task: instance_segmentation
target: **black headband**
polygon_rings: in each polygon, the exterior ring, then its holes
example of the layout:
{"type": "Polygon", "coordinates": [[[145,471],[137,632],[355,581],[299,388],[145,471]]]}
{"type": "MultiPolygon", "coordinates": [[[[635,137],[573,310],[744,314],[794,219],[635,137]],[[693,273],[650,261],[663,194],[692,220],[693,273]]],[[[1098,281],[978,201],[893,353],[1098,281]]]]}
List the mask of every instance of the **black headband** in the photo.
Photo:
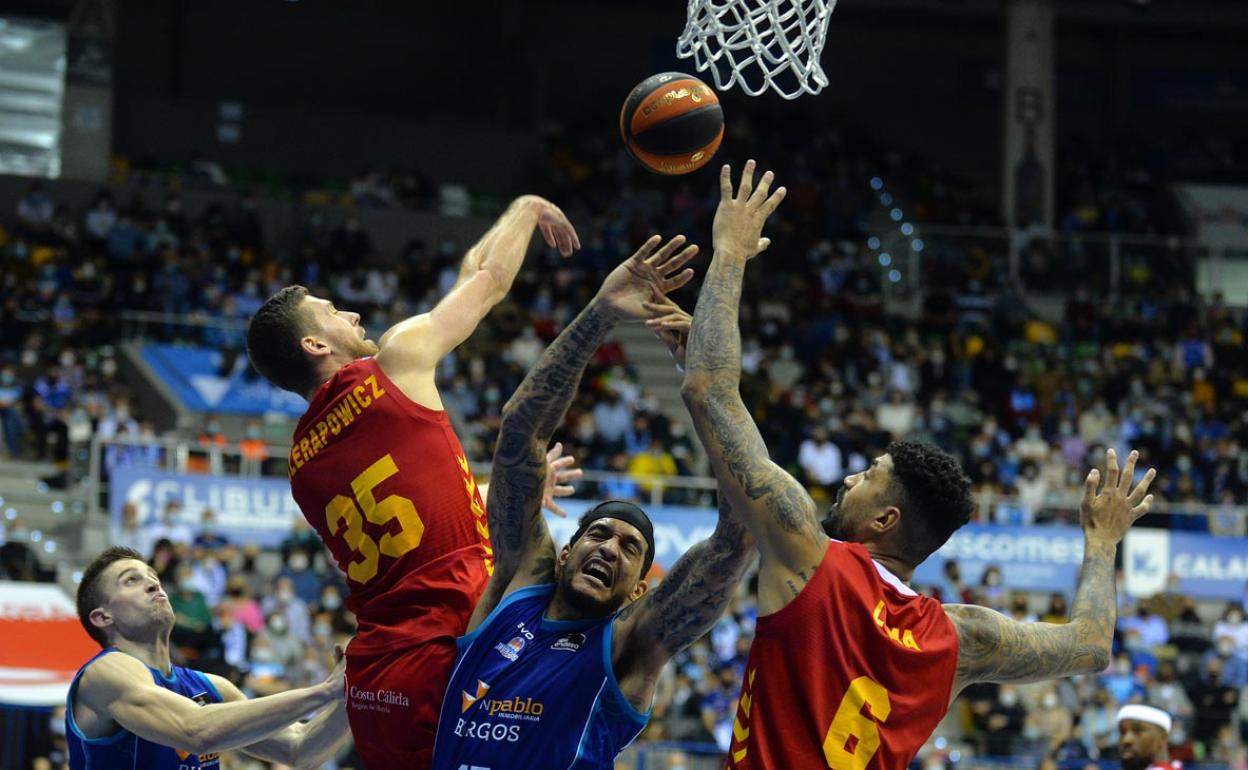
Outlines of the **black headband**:
{"type": "Polygon", "coordinates": [[[569,541],[569,545],[576,543],[592,523],[600,519],[609,518],[620,520],[630,524],[640,531],[647,543],[647,549],[640,577],[644,578],[653,562],[655,554],[655,544],[652,522],[644,511],[635,504],[619,500],[611,500],[602,503],[588,510],[580,519],[577,530],[569,541]]]}

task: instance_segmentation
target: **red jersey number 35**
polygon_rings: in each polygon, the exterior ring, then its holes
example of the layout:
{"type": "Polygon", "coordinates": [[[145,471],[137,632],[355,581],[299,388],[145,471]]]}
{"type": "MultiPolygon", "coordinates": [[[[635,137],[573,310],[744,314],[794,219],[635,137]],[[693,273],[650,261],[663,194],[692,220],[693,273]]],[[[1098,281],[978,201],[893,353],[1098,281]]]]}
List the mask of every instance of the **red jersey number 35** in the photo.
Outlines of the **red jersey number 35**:
{"type": "Polygon", "coordinates": [[[339,536],[357,555],[355,560],[348,565],[348,578],[359,583],[366,583],[377,574],[380,555],[397,558],[420,546],[425,527],[411,499],[393,494],[377,501],[373,491],[377,486],[399,471],[391,455],[387,453],[358,475],[350,484],[355,499],[340,494],[334,497],[326,507],[327,527],[334,536],[339,536]],[[377,525],[385,525],[392,520],[398,520],[398,529],[387,532],[376,541],[364,531],[364,519],[377,525]]]}

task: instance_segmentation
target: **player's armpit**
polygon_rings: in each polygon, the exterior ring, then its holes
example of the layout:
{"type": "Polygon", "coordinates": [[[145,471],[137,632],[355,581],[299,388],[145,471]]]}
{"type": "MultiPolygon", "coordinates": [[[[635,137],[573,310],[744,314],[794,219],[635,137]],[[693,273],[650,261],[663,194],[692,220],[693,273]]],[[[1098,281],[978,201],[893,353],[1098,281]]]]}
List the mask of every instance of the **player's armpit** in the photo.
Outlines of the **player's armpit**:
{"type": "Polygon", "coordinates": [[[725,610],[752,556],[753,540],[746,528],[735,519],[727,496],[721,495],[719,519],[712,535],[696,544],[678,559],[656,589],[622,611],[616,620],[614,662],[624,692],[639,709],[647,708],[658,672],[672,657],[708,632],[725,610]]]}
{"type": "Polygon", "coordinates": [[[973,605],[945,605],[944,610],[956,627],[960,643],[954,694],[976,682],[1021,683],[1103,671],[1109,661],[1109,647],[1106,641],[1077,620],[1062,625],[1046,623],[1020,623],[991,609],[973,605]]]}
{"type": "Polygon", "coordinates": [[[404,320],[385,332],[379,341],[377,359],[388,376],[394,379],[418,371],[432,370],[443,357],[466,340],[501,297],[497,281],[489,271],[480,270],[450,292],[429,312],[404,320]]]}

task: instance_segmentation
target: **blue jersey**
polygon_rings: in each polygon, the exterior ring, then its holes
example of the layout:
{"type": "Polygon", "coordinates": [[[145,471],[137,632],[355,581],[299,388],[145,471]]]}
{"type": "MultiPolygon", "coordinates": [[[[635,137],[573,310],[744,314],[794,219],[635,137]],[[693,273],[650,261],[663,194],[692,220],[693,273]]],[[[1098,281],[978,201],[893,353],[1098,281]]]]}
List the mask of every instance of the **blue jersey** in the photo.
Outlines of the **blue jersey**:
{"type": "Polygon", "coordinates": [[[457,640],[459,651],[441,710],[432,770],[458,770],[465,767],[481,770],[515,770],[535,768],[546,770],[612,769],[615,757],[641,732],[650,715],[636,710],[622,694],[612,666],[612,631],[614,615],[586,620],[552,621],[544,617],[555,586],[547,585],[522,588],[507,596],[475,631],[457,640]]]}
{"type": "MultiPolygon", "coordinates": [[[[86,669],[102,656],[112,653],[124,654],[112,647],[102,651],[81,667],[73,679],[68,693],[66,717],[66,733],[71,770],[188,770],[220,768],[218,754],[199,755],[149,742],[122,727],[113,735],[97,738],[85,738],[74,719],[73,705],[79,681],[86,669]]],[[[174,666],[169,677],[149,666],[153,679],[158,686],[184,696],[201,705],[222,702],[222,698],[208,678],[200,672],[185,668],[174,666]]]]}

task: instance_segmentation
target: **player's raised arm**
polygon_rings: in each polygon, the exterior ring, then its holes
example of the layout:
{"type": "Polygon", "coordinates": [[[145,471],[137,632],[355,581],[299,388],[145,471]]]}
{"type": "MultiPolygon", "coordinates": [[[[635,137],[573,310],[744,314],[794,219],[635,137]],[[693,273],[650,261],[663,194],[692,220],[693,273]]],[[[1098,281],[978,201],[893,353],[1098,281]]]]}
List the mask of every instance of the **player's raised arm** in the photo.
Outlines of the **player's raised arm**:
{"type": "Polygon", "coordinates": [[[720,490],[718,524],[710,537],[695,544],[677,560],[658,587],[622,611],[616,622],[615,666],[623,691],[639,704],[649,702],[658,673],[670,659],[709,631],[727,607],[753,553],[753,540],[748,531],[736,518],[732,510],[732,496],[720,490]]]}
{"type": "Polygon", "coordinates": [[[555,557],[554,545],[540,512],[547,475],[546,449],[576,393],[582,375],[593,354],[617,322],[646,318],[645,302],[681,287],[692,278],[693,272],[683,266],[697,254],[697,246],[680,249],[686,239],[678,235],[660,249],[661,237],[654,236],[609,275],[592,301],[552,343],[504,407],[491,476],[487,509],[495,559],[495,570],[469,625],[470,632],[484,619],[507,591],[552,580],[555,557]]]}
{"type": "Polygon", "coordinates": [[[148,668],[137,659],[126,654],[114,653],[101,658],[88,668],[79,682],[76,701],[97,713],[105,713],[123,728],[146,740],[198,754],[216,753],[247,746],[285,728],[306,714],[343,698],[345,664],[341,661],[325,681],[317,685],[255,699],[201,706],[190,699],[156,685],[148,668]]]}
{"type": "Polygon", "coordinates": [[[1155,475],[1151,468],[1132,489],[1137,453],[1131,452],[1120,475],[1114,451],[1108,453],[1104,487],[1097,493],[1101,473],[1094,469],[1088,475],[1079,517],[1085,534],[1085,554],[1070,619],[1068,624],[1020,623],[990,609],[968,605],[946,605],[945,610],[955,624],[959,638],[959,656],[954,695],[975,682],[1024,682],[1103,671],[1109,661],[1117,608],[1114,566],[1116,550],[1132,523],[1148,511],[1153,497],[1146,492],[1155,475]]]}
{"type": "Polygon", "coordinates": [[[714,219],[714,255],[700,292],[689,338],[682,394],[721,488],[732,498],[733,511],[755,537],[762,558],[763,582],[760,586],[760,603],[777,608],[785,603],[784,597],[769,597],[770,586],[790,586],[795,596],[821,559],[827,541],[817,522],[815,505],[802,486],[769,458],[768,449],[740,395],[741,338],[738,324],[739,306],[746,263],[770,244],[761,234],[764,223],[784,197],[784,187],[769,195],[772,173],[764,174],[757,189],[753,188],[754,162],[747,162],[738,191],[734,193],[728,165],[721,172],[721,202],[714,219]],[[776,580],[766,579],[774,568],[776,580]]]}
{"type": "Polygon", "coordinates": [[[540,230],[546,242],[566,256],[580,246],[579,238],[564,214],[557,206],[537,196],[522,196],[514,201],[494,225],[465,255],[455,287],[429,312],[398,323],[384,334],[378,344],[378,358],[392,378],[412,370],[432,370],[436,362],[468,338],[488,312],[506,296],[522,264],[535,229],[540,230]]]}

